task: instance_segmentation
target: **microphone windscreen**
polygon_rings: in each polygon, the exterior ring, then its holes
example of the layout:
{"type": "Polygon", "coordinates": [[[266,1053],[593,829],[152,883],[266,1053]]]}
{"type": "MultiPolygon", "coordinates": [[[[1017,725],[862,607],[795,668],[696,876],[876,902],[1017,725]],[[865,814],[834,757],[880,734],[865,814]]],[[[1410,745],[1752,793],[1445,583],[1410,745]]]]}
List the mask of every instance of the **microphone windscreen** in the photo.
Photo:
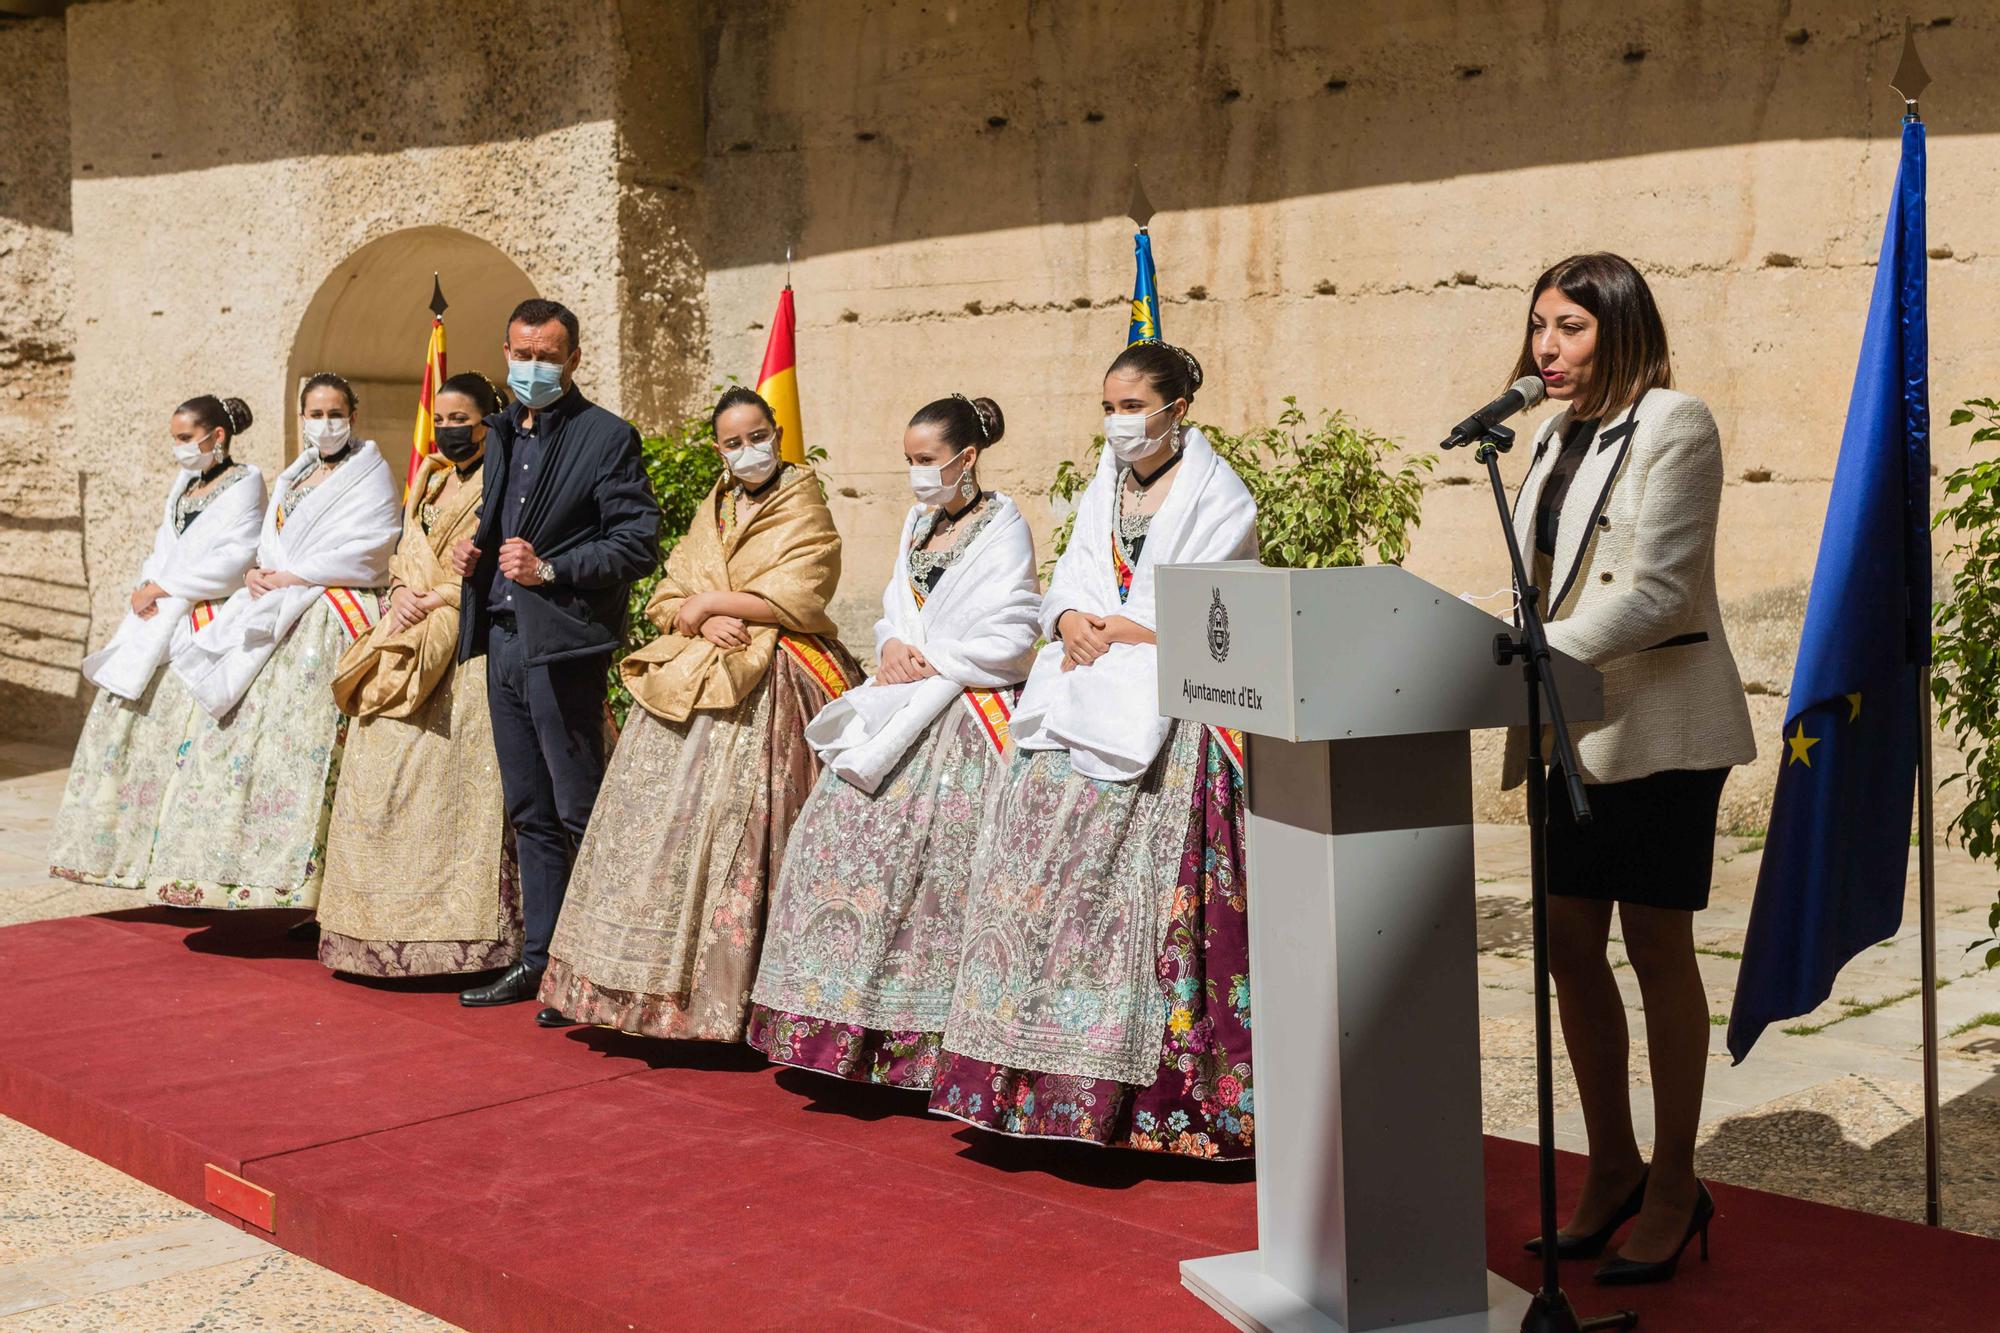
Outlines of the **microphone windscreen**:
{"type": "Polygon", "coordinates": [[[1539,376],[1531,375],[1518,379],[1511,387],[1513,391],[1521,394],[1524,401],[1523,410],[1534,407],[1546,397],[1547,390],[1545,382],[1539,376]]]}

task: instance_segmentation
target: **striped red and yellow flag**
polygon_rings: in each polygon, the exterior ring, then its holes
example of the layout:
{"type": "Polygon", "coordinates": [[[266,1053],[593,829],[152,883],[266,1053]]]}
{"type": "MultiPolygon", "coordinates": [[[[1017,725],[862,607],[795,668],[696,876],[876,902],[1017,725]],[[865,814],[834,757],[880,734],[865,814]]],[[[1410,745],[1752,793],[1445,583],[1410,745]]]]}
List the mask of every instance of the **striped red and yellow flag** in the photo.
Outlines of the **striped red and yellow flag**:
{"type": "Polygon", "coordinates": [[[781,458],[792,463],[806,462],[796,371],[795,314],[793,290],[788,283],[780,297],[757,382],[757,391],[770,405],[782,433],[781,458]]]}
{"type": "Polygon", "coordinates": [[[435,395],[447,377],[444,323],[441,315],[434,315],[421,381],[409,463],[406,476],[406,489],[413,484],[421,466],[421,460],[435,451],[433,416],[435,395]]]}

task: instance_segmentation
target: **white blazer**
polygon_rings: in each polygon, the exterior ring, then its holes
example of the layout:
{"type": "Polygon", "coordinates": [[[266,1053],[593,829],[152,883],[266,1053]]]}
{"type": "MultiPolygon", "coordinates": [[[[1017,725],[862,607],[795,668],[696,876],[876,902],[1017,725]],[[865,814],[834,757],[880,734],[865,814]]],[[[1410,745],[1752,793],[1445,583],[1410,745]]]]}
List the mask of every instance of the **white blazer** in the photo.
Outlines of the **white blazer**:
{"type": "MultiPolygon", "coordinates": [[[[1590,783],[1620,782],[1667,770],[1730,767],[1754,760],[1756,745],[1740,677],[1726,638],[1715,585],[1714,548],[1723,479],[1720,435],[1706,404],[1691,395],[1654,388],[1632,408],[1607,418],[1593,438],[1561,504],[1550,577],[1542,599],[1550,646],[1604,672],[1604,719],[1572,724],[1583,778],[1590,783]]],[[[1560,451],[1567,407],[1537,433],[1534,456],[1512,510],[1515,534],[1525,555],[1534,551],[1535,519],[1541,493],[1560,451]]],[[[1526,729],[1515,728],[1508,737],[1503,785],[1513,787],[1525,779],[1526,729]]]]}

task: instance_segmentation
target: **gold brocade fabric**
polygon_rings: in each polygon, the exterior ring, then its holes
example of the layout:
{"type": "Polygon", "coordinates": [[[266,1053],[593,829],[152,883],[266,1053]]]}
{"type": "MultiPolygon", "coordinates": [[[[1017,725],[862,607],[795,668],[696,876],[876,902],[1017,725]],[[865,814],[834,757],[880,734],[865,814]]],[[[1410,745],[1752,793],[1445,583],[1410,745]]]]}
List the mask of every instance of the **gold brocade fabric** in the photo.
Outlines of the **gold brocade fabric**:
{"type": "Polygon", "coordinates": [[[769,672],[781,630],[831,637],[836,629],[826,610],[840,574],[840,542],[814,472],[804,467],[786,466],[774,483],[775,491],[746,521],[721,529],[740,488],[726,475],[702,502],[687,533],[674,548],[645,612],[662,636],[627,656],[619,666],[626,686],[646,711],[663,720],[682,723],[697,711],[727,712],[746,700],[769,672]],[[772,604],[779,624],[749,625],[750,646],[726,652],[700,636],[687,637],[673,631],[674,617],[685,601],[697,593],[725,591],[755,594],[772,604]]]}
{"type": "Polygon", "coordinates": [[[368,634],[355,641],[341,657],[332,684],[335,705],[350,716],[410,718],[420,710],[454,662],[458,645],[461,580],[447,565],[450,547],[476,530],[483,491],[484,469],[462,482],[455,494],[441,504],[431,498],[453,466],[439,455],[424,457],[422,471],[405,499],[405,528],[390,564],[392,581],[416,591],[436,593],[445,603],[414,626],[396,632],[389,616],[383,615],[368,634]],[[419,516],[429,506],[436,516],[427,534],[419,516]]]}

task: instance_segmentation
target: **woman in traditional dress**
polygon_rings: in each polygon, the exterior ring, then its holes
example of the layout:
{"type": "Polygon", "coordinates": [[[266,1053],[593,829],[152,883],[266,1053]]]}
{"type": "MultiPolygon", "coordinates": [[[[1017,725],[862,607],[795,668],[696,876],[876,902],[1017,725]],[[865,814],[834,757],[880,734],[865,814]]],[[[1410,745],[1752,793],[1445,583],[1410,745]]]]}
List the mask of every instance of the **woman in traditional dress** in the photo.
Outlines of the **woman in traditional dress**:
{"type": "Polygon", "coordinates": [[[195,704],[173,673],[161,669],[177,643],[185,643],[212,619],[219,601],[239,589],[255,555],[266,492],[260,471],[232,460],[233,439],[251,426],[252,414],[241,399],[202,395],[181,404],[168,423],[177,467],[152,550],[143,565],[126,614],[108,644],[82,662],[83,677],[99,688],[78,743],[51,844],[52,874],[62,878],[126,888],[144,887],[161,803],[181,746],[195,723],[195,704]]]}
{"type": "Polygon", "coordinates": [[[301,396],[302,455],[280,474],[263,521],[256,564],[210,625],[172,655],[172,668],[203,710],[163,801],[147,891],[160,902],[185,907],[266,908],[311,907],[318,897],[331,797],[347,725],[329,690],[337,663],[348,644],[368,631],[401,527],[396,484],[374,443],[351,438],[355,395],[341,376],[323,372],[309,378],[301,396]]]}
{"type": "Polygon", "coordinates": [[[486,418],[502,411],[499,394],[483,375],[470,371],[445,380],[432,405],[437,452],[423,458],[406,498],[403,536],[390,564],[389,612],[342,656],[332,682],[335,704],[352,718],[328,832],[326,870],[318,908],[320,961],[337,972],[378,977],[474,972],[508,966],[520,953],[522,933],[518,887],[511,856],[503,856],[506,822],[487,700],[484,656],[456,663],[462,581],[448,566],[450,548],[476,531],[481,509],[486,418]]]}
{"type": "Polygon", "coordinates": [[[794,821],[820,768],[803,734],[808,720],[860,677],[825,609],[838,581],[840,542],[815,473],[780,461],[782,433],[764,399],[737,387],[723,395],[711,420],[727,468],[672,551],[646,612],[662,636],[624,658],[619,670],[636,703],[613,755],[575,865],[541,988],[544,1026],[583,1021],[652,1036],[734,1041],[742,1039],[763,933],[766,899],[794,821]]]}
{"type": "Polygon", "coordinates": [[[1192,355],[1152,341],[1130,346],[1104,379],[1105,448],[1043,602],[1042,626],[1053,641],[1039,653],[1013,720],[1016,753],[986,821],[975,858],[959,974],[930,1108],[990,1130],[1221,1158],[1249,1157],[1253,1150],[1240,737],[1157,713],[1154,576],[1157,565],[1249,558],[1256,554],[1255,505],[1241,481],[1185,417],[1202,375],[1192,355]]]}
{"type": "Polygon", "coordinates": [[[852,1079],[922,1089],[931,1087],[955,979],[970,870],[989,784],[1002,772],[1014,688],[1026,677],[1041,630],[1034,546],[1026,521],[1009,497],[980,487],[976,462],[1003,434],[1004,422],[997,403],[957,395],[932,402],[912,417],[903,441],[917,503],[907,515],[876,631],[877,675],[825,706],[805,733],[826,766],[794,829],[775,888],[748,1039],[771,1059],[852,1079]]]}

